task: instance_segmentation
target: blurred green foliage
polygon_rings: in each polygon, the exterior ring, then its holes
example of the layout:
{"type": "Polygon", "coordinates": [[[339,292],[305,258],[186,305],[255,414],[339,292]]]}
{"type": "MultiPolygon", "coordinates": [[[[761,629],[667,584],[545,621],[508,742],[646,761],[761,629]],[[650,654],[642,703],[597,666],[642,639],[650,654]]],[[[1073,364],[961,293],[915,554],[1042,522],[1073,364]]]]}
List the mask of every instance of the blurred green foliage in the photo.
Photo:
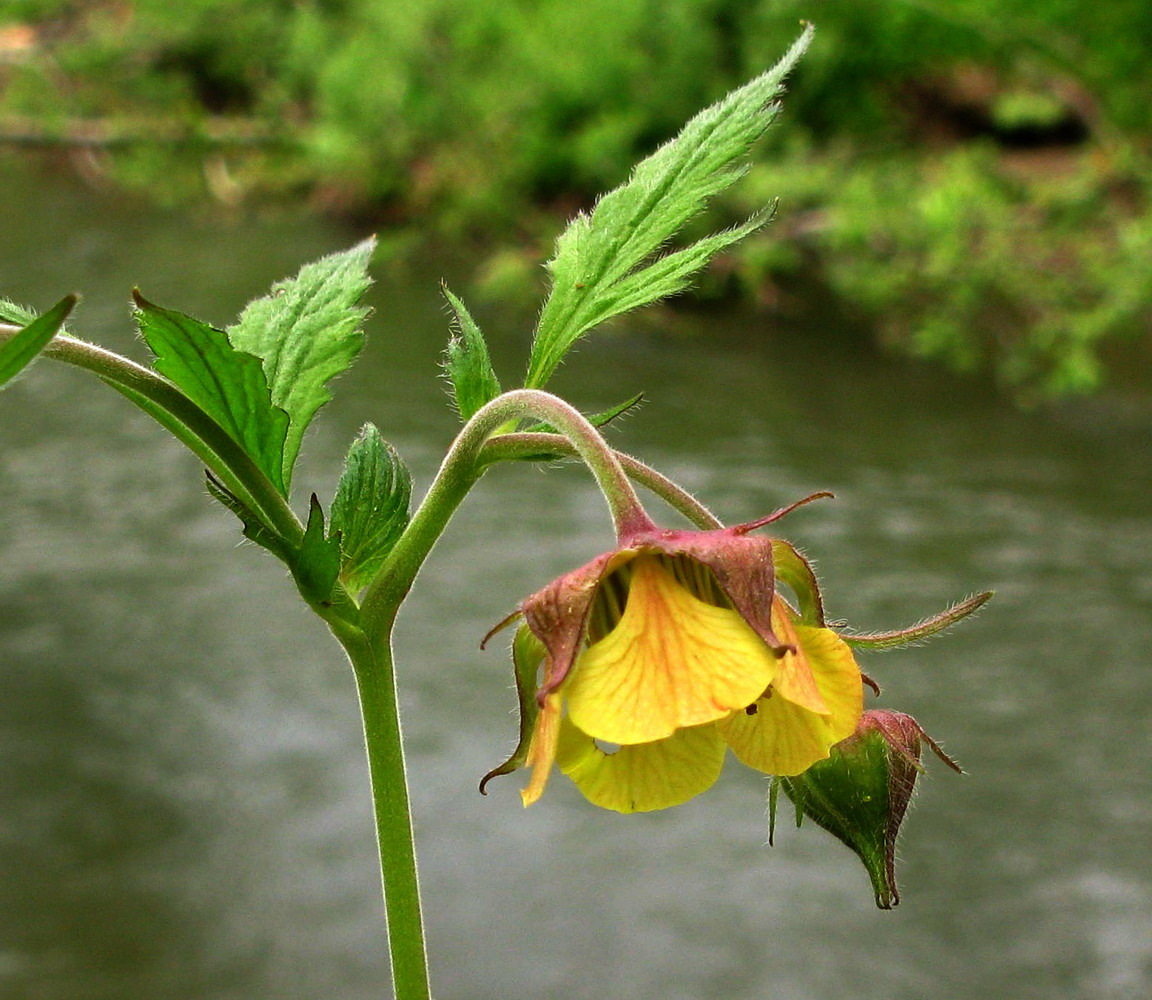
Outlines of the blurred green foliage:
{"type": "MultiPolygon", "coordinates": [[[[798,268],[816,266],[829,289],[859,307],[886,343],[964,369],[986,371],[1025,398],[1092,389],[1101,380],[1101,344],[1123,336],[1149,336],[1152,281],[1146,57],[1152,41],[1152,5],[1143,0],[1055,0],[1025,6],[1010,0],[520,0],[96,0],[9,0],[0,16],[0,122],[30,119],[64,140],[77,120],[111,123],[101,162],[118,180],[161,197],[204,188],[223,198],[289,194],[458,237],[538,231],[533,211],[583,207],[698,109],[776,61],[807,17],[818,24],[817,41],[793,79],[777,144],[727,211],[733,222],[764,196],[785,199],[779,222],[741,251],[730,274],[757,301],[778,300],[798,268]],[[149,143],[149,129],[175,121],[186,130],[149,143]],[[223,133],[221,121],[246,126],[223,133]]],[[[504,282],[516,269],[505,254],[495,271],[504,282]]]]}

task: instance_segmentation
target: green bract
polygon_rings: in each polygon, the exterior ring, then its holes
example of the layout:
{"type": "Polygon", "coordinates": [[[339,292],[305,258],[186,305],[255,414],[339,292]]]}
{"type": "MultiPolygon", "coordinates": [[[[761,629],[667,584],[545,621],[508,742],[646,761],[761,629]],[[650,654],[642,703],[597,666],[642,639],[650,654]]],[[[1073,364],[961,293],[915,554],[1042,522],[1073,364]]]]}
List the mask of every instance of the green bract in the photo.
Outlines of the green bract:
{"type": "Polygon", "coordinates": [[[443,284],[442,290],[453,312],[455,332],[445,351],[443,367],[452,387],[453,400],[462,419],[467,420],[484,405],[497,397],[501,391],[500,383],[492,368],[486,343],[479,327],[463,303],[443,284]]]}
{"type": "Polygon", "coordinates": [[[951,768],[960,773],[960,767],[931,739],[911,716],[890,710],[874,709],[863,712],[855,733],[832,748],[831,755],[798,775],[774,778],[770,798],[770,842],[773,838],[778,789],[782,789],[795,806],[797,827],[806,816],[834,835],[858,855],[870,876],[878,908],[889,909],[900,902],[895,873],[895,854],[897,838],[920,772],[921,745],[923,741],[951,768]]]}
{"type": "Polygon", "coordinates": [[[340,579],[354,593],[367,585],[408,523],[411,492],[411,476],[399,455],[381,436],[375,425],[365,425],[349,449],[335,498],[332,503],[330,533],[338,537],[341,554],[340,579]]]}

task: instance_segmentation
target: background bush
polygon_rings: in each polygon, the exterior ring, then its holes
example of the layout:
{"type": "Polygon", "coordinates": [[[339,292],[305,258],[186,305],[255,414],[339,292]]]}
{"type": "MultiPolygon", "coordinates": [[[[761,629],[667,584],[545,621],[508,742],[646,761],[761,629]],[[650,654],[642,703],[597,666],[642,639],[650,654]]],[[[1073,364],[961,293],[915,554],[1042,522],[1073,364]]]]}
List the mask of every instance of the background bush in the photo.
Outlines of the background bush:
{"type": "Polygon", "coordinates": [[[105,123],[103,168],[120,181],[166,199],[206,190],[226,199],[290,195],[456,238],[552,230],[535,213],[572,210],[621,180],[625,170],[699,108],[776,60],[807,17],[818,24],[817,41],[792,83],[784,125],[739,202],[721,208],[735,219],[754,198],[784,196],[780,223],[740,256],[728,283],[762,302],[780,302],[798,268],[815,269],[831,291],[860,308],[883,343],[991,374],[1025,398],[1093,388],[1101,380],[1101,344],[1123,337],[1148,337],[1150,318],[1147,53],[1152,42],[1152,6],[1142,0],[1051,0],[1040,6],[1001,0],[496,0],[185,0],[110,0],[104,3],[10,0],[0,18],[0,114],[69,141],[79,121],[105,123]]]}

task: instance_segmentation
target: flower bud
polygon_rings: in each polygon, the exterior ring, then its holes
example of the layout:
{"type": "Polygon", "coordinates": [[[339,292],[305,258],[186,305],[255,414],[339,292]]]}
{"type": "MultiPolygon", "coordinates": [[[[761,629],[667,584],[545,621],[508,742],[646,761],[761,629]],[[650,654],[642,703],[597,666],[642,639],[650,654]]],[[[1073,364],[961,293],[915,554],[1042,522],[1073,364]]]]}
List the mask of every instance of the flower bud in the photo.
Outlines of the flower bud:
{"type": "Polygon", "coordinates": [[[834,746],[828,758],[817,762],[797,777],[775,777],[770,794],[770,843],[774,832],[777,791],[780,787],[796,807],[797,827],[805,815],[842,841],[860,857],[870,877],[879,909],[890,909],[900,901],[894,871],[896,839],[919,773],[922,740],[953,770],[961,771],[910,715],[878,708],[864,712],[854,734],[834,746]]]}

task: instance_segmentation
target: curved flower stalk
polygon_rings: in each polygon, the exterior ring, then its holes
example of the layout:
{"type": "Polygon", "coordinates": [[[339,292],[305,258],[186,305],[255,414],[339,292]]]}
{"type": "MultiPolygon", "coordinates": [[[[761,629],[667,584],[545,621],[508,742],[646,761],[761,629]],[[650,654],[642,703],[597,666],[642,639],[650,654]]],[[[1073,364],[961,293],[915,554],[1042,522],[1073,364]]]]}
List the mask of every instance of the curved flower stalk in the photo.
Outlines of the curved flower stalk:
{"type": "MultiPolygon", "coordinates": [[[[675,806],[708,789],[718,778],[728,749],[745,764],[772,776],[796,776],[828,756],[834,746],[854,734],[863,711],[863,687],[872,683],[860,670],[848,641],[826,625],[819,586],[807,560],[787,541],[750,534],[803,504],[831,494],[818,493],[757,521],[708,531],[662,530],[654,525],[620,534],[618,546],[556,580],[525,600],[507,622],[524,617],[512,646],[521,708],[521,739],[511,758],[484,777],[481,791],[492,777],[527,766],[532,773],[521,795],[526,806],[538,801],[556,764],[595,805],[625,813],[675,806]],[[780,593],[779,582],[790,588],[795,604],[780,593]]],[[[920,639],[976,609],[986,594],[912,629],[883,635],[883,646],[920,639]]]]}

